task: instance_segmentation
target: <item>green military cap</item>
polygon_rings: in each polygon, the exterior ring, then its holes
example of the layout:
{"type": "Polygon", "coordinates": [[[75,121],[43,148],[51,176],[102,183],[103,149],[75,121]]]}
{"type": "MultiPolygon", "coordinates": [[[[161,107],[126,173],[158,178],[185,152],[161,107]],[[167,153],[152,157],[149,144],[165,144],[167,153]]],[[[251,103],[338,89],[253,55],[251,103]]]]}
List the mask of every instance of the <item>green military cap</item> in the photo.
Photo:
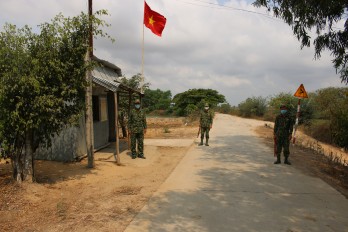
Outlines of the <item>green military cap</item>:
{"type": "Polygon", "coordinates": [[[209,107],[209,104],[207,103],[205,103],[205,107],[209,107]]]}
{"type": "Polygon", "coordinates": [[[280,109],[284,108],[288,108],[287,107],[285,104],[281,104],[280,107],[280,109]]]}

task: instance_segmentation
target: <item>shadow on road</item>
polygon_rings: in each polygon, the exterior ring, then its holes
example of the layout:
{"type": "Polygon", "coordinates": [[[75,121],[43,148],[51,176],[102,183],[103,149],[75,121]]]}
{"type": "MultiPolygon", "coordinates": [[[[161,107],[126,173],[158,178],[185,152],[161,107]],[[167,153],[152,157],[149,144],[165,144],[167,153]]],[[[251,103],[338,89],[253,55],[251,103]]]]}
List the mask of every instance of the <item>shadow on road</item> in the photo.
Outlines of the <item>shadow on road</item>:
{"type": "Polygon", "coordinates": [[[305,177],[302,183],[296,170],[289,166],[283,164],[279,165],[273,165],[273,151],[262,143],[259,138],[252,136],[239,136],[225,136],[212,138],[210,147],[196,147],[204,153],[197,159],[197,165],[206,162],[211,162],[209,166],[202,165],[197,172],[200,187],[194,190],[187,191],[180,189],[157,194],[149,201],[146,210],[139,214],[133,223],[132,228],[143,227],[142,222],[146,221],[147,231],[292,231],[343,231],[347,223],[343,215],[336,210],[340,206],[335,200],[331,201],[331,197],[337,197],[338,193],[334,191],[328,191],[327,185],[313,181],[314,177],[305,177]]]}

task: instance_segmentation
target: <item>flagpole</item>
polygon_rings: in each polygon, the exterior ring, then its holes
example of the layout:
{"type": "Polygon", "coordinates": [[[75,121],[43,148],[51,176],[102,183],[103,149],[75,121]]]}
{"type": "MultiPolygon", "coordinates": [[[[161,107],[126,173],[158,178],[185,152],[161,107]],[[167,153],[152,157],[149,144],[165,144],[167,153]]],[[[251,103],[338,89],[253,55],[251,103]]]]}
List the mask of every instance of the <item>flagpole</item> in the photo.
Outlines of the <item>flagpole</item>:
{"type": "MultiPolygon", "coordinates": [[[[143,25],[142,42],[142,63],[141,78],[141,93],[145,92],[144,91],[144,25],[145,15],[144,13],[142,25],[143,25]]],[[[145,6],[145,0],[144,1],[144,8],[145,6]]]]}

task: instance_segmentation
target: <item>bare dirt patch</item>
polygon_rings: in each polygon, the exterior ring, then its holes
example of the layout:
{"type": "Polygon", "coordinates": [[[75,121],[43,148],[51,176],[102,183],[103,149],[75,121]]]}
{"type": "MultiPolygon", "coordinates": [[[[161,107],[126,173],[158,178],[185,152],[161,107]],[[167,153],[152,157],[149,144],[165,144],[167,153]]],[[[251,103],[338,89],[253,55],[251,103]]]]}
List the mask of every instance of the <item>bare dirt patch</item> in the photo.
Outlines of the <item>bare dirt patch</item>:
{"type": "Polygon", "coordinates": [[[158,117],[160,118],[151,117],[153,118],[147,118],[147,124],[149,129],[146,135],[147,138],[194,138],[197,134],[199,125],[198,121],[191,122],[191,121],[185,118],[164,118],[158,117]]]}
{"type": "MultiPolygon", "coordinates": [[[[311,176],[317,177],[321,179],[340,192],[348,199],[348,167],[333,161],[330,157],[326,156],[308,148],[305,148],[296,144],[296,146],[290,145],[290,159],[294,167],[311,176]]],[[[273,148],[274,144],[273,139],[273,129],[269,127],[265,126],[261,126],[256,128],[256,133],[262,138],[264,138],[265,143],[269,146],[273,148]]]]}
{"type": "MultiPolygon", "coordinates": [[[[116,231],[123,231],[133,218],[141,209],[152,195],[170,174],[186,153],[189,147],[167,147],[145,146],[146,160],[140,159],[131,160],[128,150],[122,151],[120,156],[122,165],[117,167],[113,156],[114,144],[94,154],[96,165],[94,169],[88,169],[86,160],[74,163],[65,163],[35,160],[37,183],[25,183],[21,185],[15,184],[11,177],[11,164],[6,164],[3,160],[0,164],[0,219],[1,231],[116,231]]],[[[187,123],[183,118],[169,119],[150,119],[148,121],[148,130],[145,138],[193,138],[197,131],[196,125],[187,123]]],[[[121,139],[121,148],[127,149],[127,142],[121,139]]]]}

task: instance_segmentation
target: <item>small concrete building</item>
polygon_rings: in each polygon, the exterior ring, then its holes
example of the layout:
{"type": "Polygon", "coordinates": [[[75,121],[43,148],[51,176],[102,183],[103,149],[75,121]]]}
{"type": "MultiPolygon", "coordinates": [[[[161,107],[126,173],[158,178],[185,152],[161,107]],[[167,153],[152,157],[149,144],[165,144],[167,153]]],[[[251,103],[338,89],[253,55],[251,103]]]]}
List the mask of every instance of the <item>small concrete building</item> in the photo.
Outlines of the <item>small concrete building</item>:
{"type": "MultiPolygon", "coordinates": [[[[93,121],[93,131],[94,149],[97,150],[106,146],[111,142],[116,142],[116,128],[118,128],[118,124],[115,119],[115,112],[118,112],[118,107],[115,103],[115,97],[117,99],[120,92],[126,93],[130,96],[134,94],[142,95],[140,93],[120,83],[119,79],[122,75],[121,69],[115,65],[103,60],[93,57],[93,60],[100,64],[92,70],[93,94],[92,92],[93,121]]],[[[86,146],[86,141],[85,118],[81,117],[78,126],[68,127],[52,140],[52,146],[48,148],[39,147],[35,153],[35,159],[39,159],[61,161],[72,161],[80,158],[86,155],[87,151],[86,146]]]]}

